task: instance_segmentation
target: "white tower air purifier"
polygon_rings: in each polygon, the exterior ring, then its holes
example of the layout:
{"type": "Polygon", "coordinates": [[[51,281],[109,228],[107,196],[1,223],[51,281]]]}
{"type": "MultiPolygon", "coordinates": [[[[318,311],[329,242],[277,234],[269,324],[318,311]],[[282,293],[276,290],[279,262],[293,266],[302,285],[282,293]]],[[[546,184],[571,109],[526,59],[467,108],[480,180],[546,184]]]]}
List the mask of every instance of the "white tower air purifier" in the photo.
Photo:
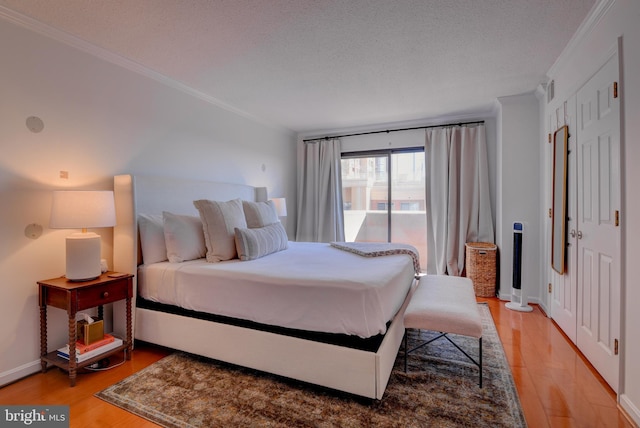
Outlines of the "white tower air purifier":
{"type": "Polygon", "coordinates": [[[525,227],[523,222],[514,222],[513,227],[513,270],[511,296],[511,301],[505,305],[509,309],[524,312],[528,312],[532,311],[532,307],[527,304],[526,299],[526,295],[522,289],[522,259],[523,249],[524,231],[525,227]]]}

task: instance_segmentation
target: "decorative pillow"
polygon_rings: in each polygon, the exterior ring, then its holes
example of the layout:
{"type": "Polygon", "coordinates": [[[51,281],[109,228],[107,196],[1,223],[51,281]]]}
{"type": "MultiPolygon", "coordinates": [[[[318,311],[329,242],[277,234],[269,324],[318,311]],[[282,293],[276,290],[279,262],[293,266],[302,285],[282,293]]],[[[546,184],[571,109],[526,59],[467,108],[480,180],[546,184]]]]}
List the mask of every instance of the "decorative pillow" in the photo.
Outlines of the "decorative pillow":
{"type": "Polygon", "coordinates": [[[205,243],[202,223],[199,217],[173,214],[168,212],[163,212],[163,219],[167,256],[170,262],[175,263],[202,258],[205,256],[205,243]]]}
{"type": "Polygon", "coordinates": [[[274,202],[270,200],[266,202],[258,202],[242,201],[243,209],[246,219],[247,227],[252,228],[257,228],[266,226],[275,223],[279,221],[274,202]]]}
{"type": "Polygon", "coordinates": [[[167,252],[165,240],[162,215],[152,215],[140,214],[138,217],[138,226],[140,237],[140,242],[142,253],[143,263],[150,264],[165,261],[167,260],[167,252]]]}
{"type": "Polygon", "coordinates": [[[278,222],[261,228],[235,228],[235,242],[239,258],[244,261],[256,259],[288,248],[288,238],[282,223],[278,222]]]}
{"type": "Polygon", "coordinates": [[[206,200],[198,200],[193,202],[199,212],[203,227],[206,246],[206,258],[208,262],[217,262],[237,258],[237,254],[234,239],[234,227],[245,228],[247,227],[241,199],[237,199],[225,202],[206,200]]]}

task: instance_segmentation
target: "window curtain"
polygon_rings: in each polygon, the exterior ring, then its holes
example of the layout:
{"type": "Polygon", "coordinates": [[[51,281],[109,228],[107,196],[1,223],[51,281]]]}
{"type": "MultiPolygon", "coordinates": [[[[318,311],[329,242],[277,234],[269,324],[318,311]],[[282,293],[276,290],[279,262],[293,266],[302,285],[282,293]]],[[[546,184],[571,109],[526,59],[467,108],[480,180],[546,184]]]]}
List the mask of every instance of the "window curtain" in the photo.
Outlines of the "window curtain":
{"type": "Polygon", "coordinates": [[[484,125],[431,128],[426,130],[425,152],[427,169],[426,186],[427,214],[427,273],[432,274],[460,276],[465,266],[465,242],[494,242],[494,231],[490,200],[485,129],[484,125]]]}
{"type": "Polygon", "coordinates": [[[313,242],[321,242],[344,241],[344,220],[342,198],[341,165],[341,141],[337,139],[329,139],[304,142],[298,191],[298,202],[296,236],[296,241],[313,242]]]}

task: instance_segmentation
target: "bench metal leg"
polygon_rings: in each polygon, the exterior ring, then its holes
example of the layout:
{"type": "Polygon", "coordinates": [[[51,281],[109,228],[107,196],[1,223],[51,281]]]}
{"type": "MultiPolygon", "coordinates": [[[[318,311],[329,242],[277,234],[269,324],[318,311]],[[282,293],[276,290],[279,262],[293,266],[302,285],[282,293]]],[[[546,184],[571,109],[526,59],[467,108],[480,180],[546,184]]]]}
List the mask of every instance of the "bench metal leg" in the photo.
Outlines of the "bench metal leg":
{"type": "Polygon", "coordinates": [[[404,342],[404,372],[407,373],[407,363],[408,349],[407,345],[408,339],[408,329],[405,329],[404,342]]]}
{"type": "Polygon", "coordinates": [[[479,387],[482,388],[483,376],[482,356],[482,337],[480,337],[479,340],[479,387]]]}
{"type": "Polygon", "coordinates": [[[408,347],[408,330],[410,329],[405,329],[404,342],[404,370],[407,374],[407,360],[408,354],[442,337],[446,339],[453,345],[462,353],[472,362],[479,368],[479,387],[482,388],[483,381],[482,358],[482,337],[479,338],[479,353],[477,361],[472,357],[457,344],[453,342],[446,332],[442,332],[437,336],[431,339],[420,344],[409,350],[408,347]]]}

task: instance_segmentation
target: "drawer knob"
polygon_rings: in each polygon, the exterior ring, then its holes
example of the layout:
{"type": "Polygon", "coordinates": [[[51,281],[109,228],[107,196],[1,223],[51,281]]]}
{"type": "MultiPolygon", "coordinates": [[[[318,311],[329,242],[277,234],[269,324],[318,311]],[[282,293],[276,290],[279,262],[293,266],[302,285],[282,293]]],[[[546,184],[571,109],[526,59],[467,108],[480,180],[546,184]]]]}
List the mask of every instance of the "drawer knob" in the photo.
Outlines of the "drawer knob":
{"type": "Polygon", "coordinates": [[[104,291],[106,292],[103,292],[102,297],[103,298],[107,298],[109,295],[108,291],[104,291]]]}

